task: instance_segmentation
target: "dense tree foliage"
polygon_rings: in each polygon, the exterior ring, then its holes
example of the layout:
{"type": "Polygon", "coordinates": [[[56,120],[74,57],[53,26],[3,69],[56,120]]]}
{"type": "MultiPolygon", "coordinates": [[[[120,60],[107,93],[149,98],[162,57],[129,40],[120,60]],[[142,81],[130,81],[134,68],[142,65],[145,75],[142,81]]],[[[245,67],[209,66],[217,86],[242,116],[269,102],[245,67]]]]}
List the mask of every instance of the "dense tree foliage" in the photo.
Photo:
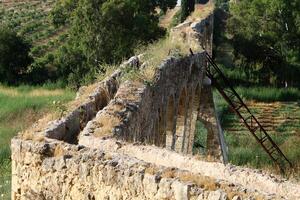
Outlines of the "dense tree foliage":
{"type": "Polygon", "coordinates": [[[59,2],[52,14],[53,20],[58,26],[62,24],[68,23],[70,27],[69,32],[69,37],[67,43],[61,47],[54,60],[54,64],[58,70],[63,79],[67,79],[72,83],[77,83],[85,76],[87,80],[93,78],[94,72],[103,70],[98,66],[104,63],[108,63],[112,64],[120,62],[123,59],[132,55],[135,48],[139,45],[151,42],[164,35],[164,30],[158,26],[158,14],[155,8],[159,7],[164,11],[175,6],[177,1],[175,0],[165,0],[161,1],[155,0],[76,0],[67,2],[63,1],[59,2]],[[65,21],[66,17],[70,21],[65,21]]]}
{"type": "Polygon", "coordinates": [[[194,11],[195,5],[195,0],[182,0],[181,3],[181,21],[183,22],[190,14],[190,13],[194,11]]]}
{"type": "Polygon", "coordinates": [[[157,7],[161,8],[164,12],[166,12],[168,8],[174,8],[177,4],[177,0],[152,0],[152,3],[154,7],[157,7]]]}
{"type": "Polygon", "coordinates": [[[236,65],[242,67],[249,76],[256,77],[261,82],[265,84],[282,85],[294,85],[299,83],[300,69],[300,0],[241,0],[230,5],[230,16],[227,27],[235,51],[236,65]]]}
{"type": "Polygon", "coordinates": [[[31,46],[29,42],[25,41],[22,37],[18,36],[15,32],[10,29],[6,27],[1,27],[0,30],[0,82],[11,84],[16,84],[21,82],[24,77],[24,75],[28,69],[28,66],[32,63],[32,59],[29,55],[29,53],[31,46]]]}

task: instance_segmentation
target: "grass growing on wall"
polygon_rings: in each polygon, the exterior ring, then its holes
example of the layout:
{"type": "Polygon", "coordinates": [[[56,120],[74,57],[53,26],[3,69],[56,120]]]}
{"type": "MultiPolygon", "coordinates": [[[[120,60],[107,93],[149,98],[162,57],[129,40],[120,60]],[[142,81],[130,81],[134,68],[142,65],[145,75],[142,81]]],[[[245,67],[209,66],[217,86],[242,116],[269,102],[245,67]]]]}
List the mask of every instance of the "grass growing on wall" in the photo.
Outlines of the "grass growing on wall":
{"type": "Polygon", "coordinates": [[[178,25],[179,23],[180,25],[181,19],[181,9],[179,9],[175,14],[173,17],[169,26],[169,30],[170,29],[178,25]]]}
{"type": "Polygon", "coordinates": [[[53,112],[52,102],[57,101],[66,102],[74,98],[74,92],[63,89],[54,89],[56,86],[49,85],[42,87],[23,86],[15,87],[0,86],[0,199],[10,199],[10,185],[11,173],[10,150],[10,139],[20,131],[25,129],[31,125],[40,118],[47,112],[53,112]]]}
{"type": "Polygon", "coordinates": [[[161,39],[154,43],[146,46],[142,46],[135,51],[135,55],[141,55],[141,62],[145,64],[144,68],[138,69],[130,67],[123,69],[122,80],[129,80],[143,82],[146,84],[151,84],[153,80],[156,70],[162,63],[165,59],[171,56],[178,58],[185,56],[190,54],[190,47],[188,43],[183,41],[179,39],[174,39],[170,37],[165,38],[161,39]]]}

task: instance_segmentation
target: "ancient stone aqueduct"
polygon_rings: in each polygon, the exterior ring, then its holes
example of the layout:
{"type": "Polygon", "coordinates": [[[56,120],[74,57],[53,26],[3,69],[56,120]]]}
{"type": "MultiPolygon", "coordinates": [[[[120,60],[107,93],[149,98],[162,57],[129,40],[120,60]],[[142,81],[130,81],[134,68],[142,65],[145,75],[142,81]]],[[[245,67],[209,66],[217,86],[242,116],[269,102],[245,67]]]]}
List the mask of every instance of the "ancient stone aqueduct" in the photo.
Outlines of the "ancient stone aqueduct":
{"type": "MultiPolygon", "coordinates": [[[[261,186],[260,181],[269,181],[254,179],[250,183],[232,175],[231,171],[240,171],[236,168],[225,166],[221,162],[227,162],[226,149],[222,132],[215,114],[210,82],[205,76],[204,71],[206,64],[204,53],[196,53],[182,58],[169,57],[165,59],[156,71],[154,84],[150,86],[145,84],[127,81],[119,85],[118,78],[123,73],[118,70],[101,82],[96,84],[92,91],[87,95],[78,94],[77,99],[81,103],[77,105],[64,118],[49,122],[42,128],[34,128],[14,138],[11,145],[12,153],[12,199],[228,199],[265,198],[264,194],[258,190],[269,191],[268,186],[261,186]],[[192,153],[196,120],[201,120],[204,124],[208,131],[207,140],[207,154],[217,162],[211,164],[197,159],[192,153]],[[229,181],[221,180],[224,175],[229,180],[239,180],[240,185],[233,184],[229,181]],[[249,184],[258,189],[251,191],[244,188],[249,184]],[[213,165],[217,170],[211,169],[213,165]]],[[[209,15],[206,19],[182,24],[172,30],[173,37],[180,37],[190,43],[202,44],[211,52],[213,15],[209,15]]],[[[138,57],[134,57],[124,64],[131,65],[141,64],[138,57]]]]}

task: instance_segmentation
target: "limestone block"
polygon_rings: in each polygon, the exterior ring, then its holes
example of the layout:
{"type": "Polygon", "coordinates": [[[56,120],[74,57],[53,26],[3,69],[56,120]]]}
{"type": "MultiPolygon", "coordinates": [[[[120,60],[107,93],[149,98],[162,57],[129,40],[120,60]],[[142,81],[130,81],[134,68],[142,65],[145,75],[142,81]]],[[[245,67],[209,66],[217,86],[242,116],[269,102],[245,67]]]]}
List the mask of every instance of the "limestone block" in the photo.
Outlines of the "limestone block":
{"type": "Polygon", "coordinates": [[[241,200],[243,199],[239,196],[235,196],[231,199],[234,200],[241,200]]]}
{"type": "Polygon", "coordinates": [[[121,64],[121,68],[132,67],[138,68],[139,66],[139,61],[140,63],[139,58],[138,56],[134,56],[132,57],[127,61],[125,61],[125,62],[121,64]]]}
{"type": "Polygon", "coordinates": [[[227,200],[227,194],[221,190],[215,190],[217,191],[210,192],[208,196],[208,200],[227,200]]]}
{"type": "Polygon", "coordinates": [[[172,181],[167,179],[162,178],[160,182],[158,188],[159,188],[157,193],[155,197],[157,199],[170,199],[173,195],[174,197],[174,194],[171,187],[172,181]]]}
{"type": "Polygon", "coordinates": [[[158,189],[158,185],[157,185],[155,176],[149,174],[145,174],[143,181],[144,190],[145,194],[146,197],[151,199],[152,198],[156,195],[158,189]]]}
{"type": "Polygon", "coordinates": [[[189,198],[190,185],[186,184],[182,184],[184,183],[178,181],[174,181],[171,186],[174,193],[174,196],[176,200],[188,200],[189,198]]]}
{"type": "Polygon", "coordinates": [[[76,136],[80,131],[80,113],[79,109],[76,109],[76,110],[72,112],[66,117],[65,121],[66,133],[68,136],[69,140],[72,140],[73,137],[77,137],[76,136]]]}
{"type": "Polygon", "coordinates": [[[64,138],[66,129],[65,124],[65,120],[63,119],[61,120],[57,120],[52,122],[48,128],[48,129],[45,130],[45,137],[47,137],[53,139],[62,140],[64,138]]]}

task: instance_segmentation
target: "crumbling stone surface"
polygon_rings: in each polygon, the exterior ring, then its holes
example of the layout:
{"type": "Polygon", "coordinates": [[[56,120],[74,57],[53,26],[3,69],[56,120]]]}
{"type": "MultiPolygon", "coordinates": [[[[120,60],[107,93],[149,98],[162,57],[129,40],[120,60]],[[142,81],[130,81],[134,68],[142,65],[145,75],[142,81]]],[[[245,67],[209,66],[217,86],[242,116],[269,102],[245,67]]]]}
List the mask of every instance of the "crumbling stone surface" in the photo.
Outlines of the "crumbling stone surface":
{"type": "MultiPolygon", "coordinates": [[[[115,95],[119,87],[118,78],[121,74],[121,70],[116,70],[113,74],[98,84],[96,88],[87,98],[83,99],[81,104],[71,111],[64,117],[51,122],[49,124],[45,129],[44,136],[48,138],[60,140],[70,143],[77,143],[77,137],[80,132],[86,125],[90,120],[94,118],[97,113],[104,108],[115,95]]],[[[77,94],[76,99],[81,98],[82,94],[86,87],[82,87],[77,94]]]]}
{"type": "MultiPolygon", "coordinates": [[[[123,68],[142,68],[148,64],[143,61],[143,55],[135,56],[122,64],[120,70],[116,70],[113,74],[97,84],[95,88],[86,95],[88,88],[84,87],[79,90],[76,98],[79,103],[62,118],[48,123],[44,129],[31,134],[35,136],[41,134],[45,136],[42,140],[17,136],[11,142],[12,157],[12,199],[92,199],[181,199],[200,200],[209,199],[213,200],[234,199],[300,199],[299,185],[273,178],[268,175],[251,170],[223,164],[200,161],[191,155],[193,149],[195,126],[197,120],[206,120],[212,131],[208,141],[211,152],[219,160],[224,157],[217,125],[217,121],[214,117],[212,95],[207,95],[205,85],[210,85],[209,80],[205,79],[204,72],[206,65],[204,53],[195,53],[182,58],[169,57],[157,69],[153,83],[147,84],[129,81],[120,84],[118,80],[122,73],[123,68]]],[[[209,15],[207,19],[194,23],[189,22],[176,27],[172,33],[174,37],[180,37],[194,45],[202,45],[208,47],[208,52],[211,53],[211,45],[213,17],[209,15]]]]}
{"type": "Polygon", "coordinates": [[[210,186],[211,182],[209,178],[198,175],[175,168],[169,168],[150,163],[122,154],[88,148],[78,145],[73,145],[53,140],[49,140],[44,142],[23,141],[15,138],[12,142],[12,166],[13,170],[12,179],[12,199],[120,199],[175,199],[179,200],[186,199],[223,199],[231,192],[244,197],[254,197],[262,195],[256,192],[250,193],[244,193],[230,189],[229,184],[224,182],[210,186]],[[204,179],[201,183],[189,177],[194,177],[197,176],[199,180],[204,179]]]}
{"type": "MultiPolygon", "coordinates": [[[[218,180],[220,184],[224,180],[230,182],[231,187],[236,189],[242,192],[246,191],[250,193],[253,192],[258,191],[266,195],[264,199],[274,199],[278,198],[289,199],[300,199],[300,187],[299,183],[293,183],[268,173],[259,170],[255,170],[243,167],[239,167],[231,165],[223,165],[222,163],[214,162],[207,162],[200,160],[196,157],[179,154],[175,152],[153,146],[145,146],[134,144],[130,144],[125,142],[121,142],[115,139],[104,139],[98,138],[94,140],[80,140],[79,143],[87,147],[93,147],[103,151],[108,151],[131,156],[149,163],[154,163],[161,166],[172,168],[177,168],[191,172],[195,174],[201,174],[218,180]]],[[[239,198],[238,194],[236,198],[239,198]]]]}
{"type": "MultiPolygon", "coordinates": [[[[94,140],[94,137],[102,137],[113,136],[119,139],[134,142],[139,142],[152,145],[153,144],[163,147],[167,146],[178,152],[184,152],[191,153],[193,139],[187,140],[184,144],[184,138],[194,137],[194,134],[188,135],[186,127],[194,126],[196,121],[179,121],[182,120],[192,118],[192,110],[197,111],[197,106],[192,104],[188,107],[188,102],[198,95],[196,89],[201,87],[205,65],[204,54],[200,53],[183,58],[170,58],[164,61],[157,70],[155,81],[150,87],[142,83],[138,83],[127,81],[121,85],[113,100],[101,111],[97,115],[92,121],[88,123],[84,130],[79,134],[79,139],[84,138],[87,140],[94,140]],[[176,124],[176,129],[172,127],[171,134],[173,139],[167,144],[166,140],[167,124],[176,124]],[[168,119],[167,114],[171,111],[174,113],[174,118],[168,119]],[[172,106],[167,105],[171,100],[176,103],[172,106]],[[175,112],[180,109],[183,110],[177,116],[175,112]]],[[[198,100],[193,103],[199,104],[198,100]]]]}

